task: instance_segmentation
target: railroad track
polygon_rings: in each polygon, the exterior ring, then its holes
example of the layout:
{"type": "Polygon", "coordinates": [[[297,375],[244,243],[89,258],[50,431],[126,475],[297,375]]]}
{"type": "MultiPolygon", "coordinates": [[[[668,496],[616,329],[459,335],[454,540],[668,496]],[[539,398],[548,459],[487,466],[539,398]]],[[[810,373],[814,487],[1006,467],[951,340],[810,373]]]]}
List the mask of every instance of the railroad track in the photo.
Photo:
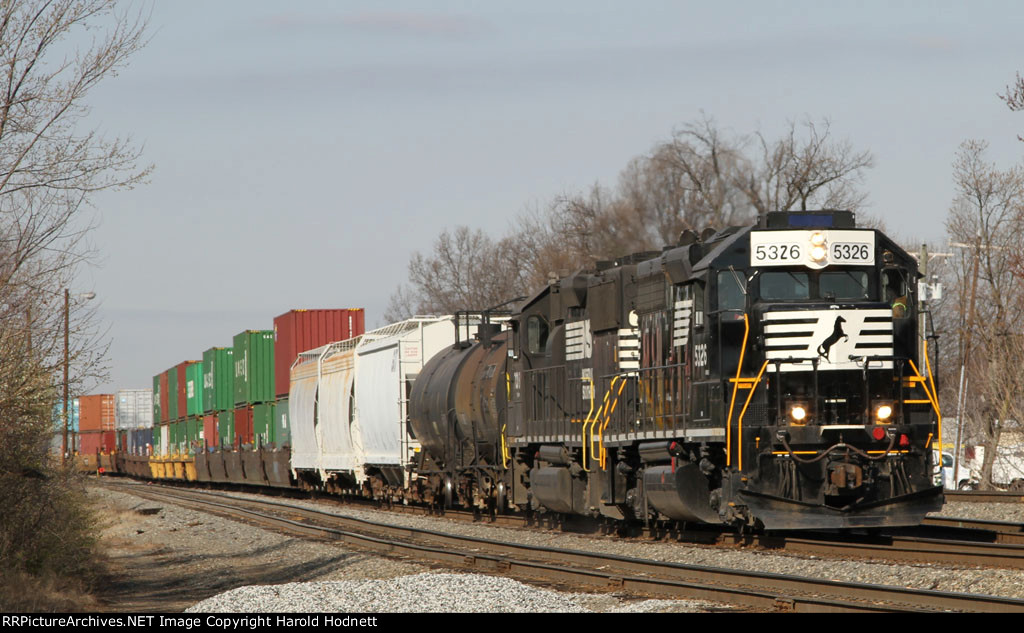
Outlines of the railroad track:
{"type": "Polygon", "coordinates": [[[157,502],[172,503],[261,525],[305,537],[339,541],[352,548],[383,555],[415,558],[462,570],[503,575],[530,582],[581,589],[622,591],[644,596],[706,600],[764,611],[828,612],[907,611],[1024,612],[1024,600],[836,581],[655,561],[581,551],[523,545],[379,523],[327,513],[277,501],[241,499],[218,493],[147,486],[118,486],[121,490],[157,502]]]}
{"type": "Polygon", "coordinates": [[[1019,503],[1024,502],[1024,492],[1000,491],[956,491],[948,490],[943,493],[947,501],[960,502],[1003,503],[1019,503]]]}

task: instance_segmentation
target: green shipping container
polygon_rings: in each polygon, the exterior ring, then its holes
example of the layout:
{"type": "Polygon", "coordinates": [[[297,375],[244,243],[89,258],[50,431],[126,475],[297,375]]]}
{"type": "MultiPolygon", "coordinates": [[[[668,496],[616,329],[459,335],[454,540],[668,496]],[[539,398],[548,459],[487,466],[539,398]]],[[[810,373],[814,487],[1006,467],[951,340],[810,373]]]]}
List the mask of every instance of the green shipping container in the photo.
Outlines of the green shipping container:
{"type": "Polygon", "coordinates": [[[273,403],[262,403],[258,405],[253,405],[253,443],[257,448],[262,447],[266,447],[273,440],[272,436],[273,432],[273,403]]]}
{"type": "Polygon", "coordinates": [[[198,416],[203,414],[204,410],[204,396],[203,381],[204,365],[201,361],[190,365],[185,368],[186,380],[186,394],[187,410],[186,414],[189,416],[198,416]]]}
{"type": "Polygon", "coordinates": [[[169,430],[169,439],[167,451],[167,455],[175,455],[181,453],[178,444],[178,439],[179,423],[175,421],[176,422],[169,422],[167,426],[169,430]]]}
{"type": "Polygon", "coordinates": [[[163,425],[155,424],[153,429],[152,450],[152,455],[157,456],[162,456],[161,445],[163,435],[161,431],[163,425]]]}
{"type": "Polygon", "coordinates": [[[207,350],[203,353],[203,404],[206,412],[215,412],[231,410],[234,405],[234,377],[233,348],[215,347],[207,350]]]}
{"type": "Polygon", "coordinates": [[[186,421],[186,437],[185,452],[190,455],[195,454],[197,446],[201,447],[202,443],[203,426],[201,417],[191,416],[186,421]]]}
{"type": "Polygon", "coordinates": [[[234,445],[234,415],[233,411],[226,411],[218,414],[218,418],[217,425],[219,437],[219,443],[222,450],[230,450],[234,445]]]}
{"type": "Polygon", "coordinates": [[[278,448],[290,446],[289,402],[287,398],[276,401],[274,413],[274,424],[272,434],[274,444],[278,448]]]}
{"type": "Polygon", "coordinates": [[[236,405],[270,402],[275,399],[274,369],[274,343],[272,330],[255,331],[251,330],[240,333],[234,337],[233,360],[235,369],[234,376],[234,400],[236,405]]]}
{"type": "Polygon", "coordinates": [[[154,423],[158,423],[161,419],[160,413],[160,374],[153,376],[153,395],[152,399],[153,415],[152,419],[154,423]]]}
{"type": "Polygon", "coordinates": [[[184,416],[184,412],[179,412],[177,395],[178,391],[178,373],[175,367],[173,367],[167,371],[168,383],[168,396],[167,400],[168,408],[168,421],[175,421],[184,416]]]}

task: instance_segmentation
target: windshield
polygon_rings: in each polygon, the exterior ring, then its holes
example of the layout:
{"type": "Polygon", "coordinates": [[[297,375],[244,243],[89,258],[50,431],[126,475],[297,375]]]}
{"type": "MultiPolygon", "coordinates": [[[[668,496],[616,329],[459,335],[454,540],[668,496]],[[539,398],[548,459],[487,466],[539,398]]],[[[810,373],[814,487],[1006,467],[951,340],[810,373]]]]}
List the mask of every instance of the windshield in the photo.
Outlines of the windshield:
{"type": "Polygon", "coordinates": [[[840,271],[834,272],[830,271],[821,273],[819,277],[819,293],[822,298],[847,299],[868,299],[868,274],[864,271],[840,271]]]}
{"type": "Polygon", "coordinates": [[[808,299],[810,295],[809,278],[807,273],[780,271],[764,272],[760,277],[760,298],[771,300],[795,300],[808,299]]]}
{"type": "Polygon", "coordinates": [[[838,300],[866,300],[871,298],[870,279],[866,270],[831,270],[815,272],[775,270],[763,272],[759,276],[759,299],[771,301],[795,301],[813,299],[838,300]]]}

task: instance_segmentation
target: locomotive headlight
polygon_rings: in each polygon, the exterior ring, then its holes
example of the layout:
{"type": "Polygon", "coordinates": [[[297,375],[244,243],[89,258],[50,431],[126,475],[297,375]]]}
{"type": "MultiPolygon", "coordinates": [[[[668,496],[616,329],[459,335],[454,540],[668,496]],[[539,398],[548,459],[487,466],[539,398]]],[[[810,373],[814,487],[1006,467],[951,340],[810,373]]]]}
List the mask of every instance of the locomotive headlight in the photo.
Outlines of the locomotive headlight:
{"type": "Polygon", "coordinates": [[[879,422],[888,420],[891,416],[893,411],[891,406],[887,404],[881,404],[876,409],[876,418],[879,422]]]}
{"type": "Polygon", "coordinates": [[[807,416],[807,410],[802,404],[795,404],[790,409],[790,416],[794,423],[799,424],[803,424],[807,416]]]}
{"type": "Polygon", "coordinates": [[[813,233],[810,239],[812,246],[824,246],[826,239],[824,233],[817,232],[813,233]]]}
{"type": "Polygon", "coordinates": [[[827,255],[827,249],[823,246],[812,246],[810,253],[811,258],[816,261],[821,261],[825,259],[827,255]]]}

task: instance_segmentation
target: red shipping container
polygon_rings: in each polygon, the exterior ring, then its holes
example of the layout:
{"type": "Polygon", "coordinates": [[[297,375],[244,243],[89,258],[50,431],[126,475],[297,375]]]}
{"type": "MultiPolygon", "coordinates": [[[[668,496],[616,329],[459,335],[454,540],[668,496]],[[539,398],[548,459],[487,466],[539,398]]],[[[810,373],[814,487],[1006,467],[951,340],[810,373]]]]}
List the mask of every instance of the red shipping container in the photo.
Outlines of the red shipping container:
{"type": "Polygon", "coordinates": [[[80,433],[78,439],[78,445],[77,450],[80,455],[94,455],[102,450],[104,433],[101,431],[89,431],[80,433]]]}
{"type": "Polygon", "coordinates": [[[292,310],[274,318],[275,392],[278,397],[287,396],[290,388],[290,367],[301,352],[308,351],[329,343],[341,341],[361,335],[365,332],[365,314],[362,308],[352,309],[332,309],[292,310]]]}
{"type": "Polygon", "coordinates": [[[202,362],[193,360],[183,362],[176,366],[173,371],[177,372],[177,406],[178,418],[183,420],[187,415],[187,385],[186,368],[187,366],[202,362]]]}
{"type": "Polygon", "coordinates": [[[113,431],[115,427],[115,396],[111,394],[98,394],[98,395],[79,396],[80,407],[79,428],[81,432],[102,431],[113,431]]]}
{"type": "Polygon", "coordinates": [[[235,447],[253,443],[253,409],[251,405],[249,406],[243,406],[235,409],[234,413],[235,447]]]}
{"type": "Polygon", "coordinates": [[[205,415],[203,419],[204,438],[205,446],[208,449],[217,447],[219,443],[219,436],[217,422],[218,422],[217,415],[205,415]]]}
{"type": "Polygon", "coordinates": [[[168,374],[167,371],[160,373],[160,421],[165,423],[169,421],[169,389],[168,374]]]}
{"type": "Polygon", "coordinates": [[[101,435],[101,451],[108,454],[115,452],[117,448],[116,431],[104,431],[101,435]]]}

